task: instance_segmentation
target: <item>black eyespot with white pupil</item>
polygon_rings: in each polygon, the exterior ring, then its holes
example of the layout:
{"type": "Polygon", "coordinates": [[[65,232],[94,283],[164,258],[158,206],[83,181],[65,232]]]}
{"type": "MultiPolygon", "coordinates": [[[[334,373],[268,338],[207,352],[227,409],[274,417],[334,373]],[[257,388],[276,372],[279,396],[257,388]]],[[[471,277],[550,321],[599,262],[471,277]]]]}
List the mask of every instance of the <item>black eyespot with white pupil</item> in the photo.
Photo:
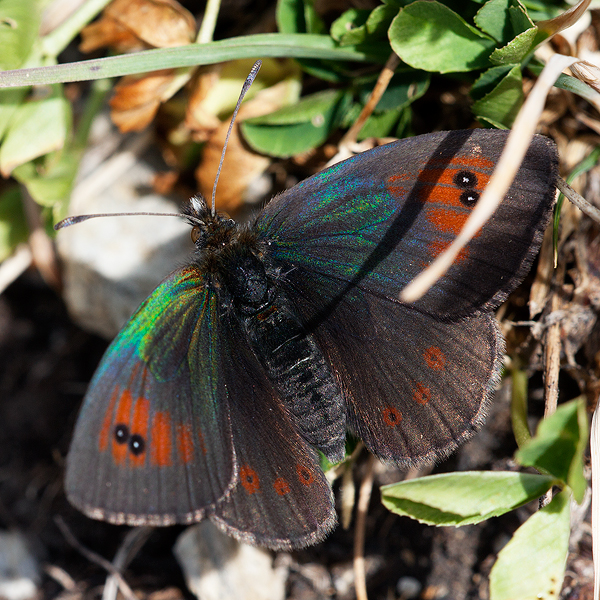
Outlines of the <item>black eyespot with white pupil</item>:
{"type": "Polygon", "coordinates": [[[117,424],[114,431],[115,441],[119,444],[127,444],[130,452],[135,456],[141,455],[145,450],[145,440],[140,434],[131,434],[128,427],[123,424],[117,424]]]}
{"type": "Polygon", "coordinates": [[[130,435],[129,430],[127,426],[122,424],[116,425],[114,434],[115,436],[115,441],[120,444],[124,444],[128,442],[130,435]]]}
{"type": "Polygon", "coordinates": [[[465,170],[461,170],[454,175],[453,181],[456,186],[465,190],[459,195],[459,201],[465,206],[470,207],[476,204],[480,197],[480,193],[474,190],[478,184],[478,179],[475,173],[465,170]]]}
{"type": "Polygon", "coordinates": [[[478,192],[472,191],[463,191],[460,196],[459,199],[462,204],[469,207],[475,205],[479,199],[480,195],[478,192]]]}
{"type": "Polygon", "coordinates": [[[145,448],[145,442],[143,437],[138,434],[133,434],[130,439],[128,445],[130,450],[133,455],[138,456],[144,452],[145,448]]]}
{"type": "Polygon", "coordinates": [[[461,170],[454,175],[453,181],[458,187],[465,188],[473,188],[477,187],[478,181],[477,176],[472,172],[465,170],[461,170]]]}

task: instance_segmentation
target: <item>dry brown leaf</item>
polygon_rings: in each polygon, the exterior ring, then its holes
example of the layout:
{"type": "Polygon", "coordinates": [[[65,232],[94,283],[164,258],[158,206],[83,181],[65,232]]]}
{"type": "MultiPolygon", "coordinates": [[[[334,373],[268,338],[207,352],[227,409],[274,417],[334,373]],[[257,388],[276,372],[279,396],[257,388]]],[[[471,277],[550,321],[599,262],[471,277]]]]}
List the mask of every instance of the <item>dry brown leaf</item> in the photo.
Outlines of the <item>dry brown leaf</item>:
{"type": "Polygon", "coordinates": [[[151,46],[158,47],[171,47],[191,44],[195,39],[196,23],[193,15],[174,0],[114,0],[105,10],[105,14],[127,27],[144,42],[151,46]]]}
{"type": "MultiPolygon", "coordinates": [[[[270,113],[281,107],[288,97],[286,82],[281,83],[261,91],[251,100],[244,103],[239,112],[237,121],[232,131],[225,157],[217,190],[216,201],[219,209],[233,212],[243,203],[244,193],[250,183],[266,170],[272,160],[268,157],[255,153],[246,146],[239,134],[239,123],[245,119],[270,113]]],[[[196,170],[196,177],[200,191],[209,202],[229,123],[225,121],[216,130],[205,145],[201,162],[196,170]]]]}
{"type": "MultiPolygon", "coordinates": [[[[256,153],[246,147],[239,134],[239,120],[234,127],[228,145],[218,185],[216,199],[218,209],[233,212],[243,203],[243,194],[249,184],[265,171],[271,162],[270,158],[256,153]]],[[[217,129],[207,142],[204,148],[202,161],[196,170],[196,177],[199,189],[203,196],[210,202],[213,185],[221,155],[229,123],[224,121],[217,129]]],[[[258,114],[249,114],[240,109],[239,118],[258,116],[258,114]]]]}
{"type": "Polygon", "coordinates": [[[174,70],[164,70],[151,73],[143,77],[129,76],[123,77],[115,87],[114,94],[110,101],[112,119],[122,133],[133,131],[138,131],[144,128],[151,122],[159,107],[165,91],[170,88],[174,75],[174,70]]]}
{"type": "Polygon", "coordinates": [[[149,47],[144,43],[131,31],[110,17],[103,16],[101,19],[85,27],[81,32],[82,41],[79,47],[80,51],[84,53],[88,53],[104,47],[110,47],[120,53],[146,49],[149,47]]]}
{"type": "Polygon", "coordinates": [[[89,52],[102,47],[110,47],[122,52],[152,47],[170,47],[186,45],[194,42],[196,27],[194,16],[174,0],[115,0],[104,11],[102,17],[82,30],[82,42],[79,48],[84,52],[89,52]]]}
{"type": "Polygon", "coordinates": [[[219,81],[219,68],[213,68],[213,69],[199,73],[190,86],[190,91],[186,110],[185,125],[193,134],[194,140],[198,142],[206,141],[215,131],[221,123],[217,116],[203,109],[203,103],[208,93],[219,81]]]}

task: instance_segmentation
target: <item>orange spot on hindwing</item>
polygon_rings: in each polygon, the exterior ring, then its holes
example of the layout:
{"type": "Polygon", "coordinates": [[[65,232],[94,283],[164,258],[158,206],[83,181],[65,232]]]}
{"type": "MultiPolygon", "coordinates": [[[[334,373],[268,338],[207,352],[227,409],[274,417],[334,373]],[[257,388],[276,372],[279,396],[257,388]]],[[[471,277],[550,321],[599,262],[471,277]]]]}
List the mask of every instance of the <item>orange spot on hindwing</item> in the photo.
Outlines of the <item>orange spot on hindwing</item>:
{"type": "Polygon", "coordinates": [[[445,356],[439,348],[434,346],[431,346],[425,350],[423,354],[423,358],[428,367],[435,370],[444,370],[445,368],[446,360],[445,356]]]}
{"type": "Polygon", "coordinates": [[[417,383],[413,392],[413,400],[419,404],[423,405],[428,403],[431,398],[431,390],[420,383],[417,383]]]}
{"type": "Polygon", "coordinates": [[[250,467],[246,465],[241,467],[239,475],[241,484],[245,489],[248,494],[252,494],[260,490],[260,481],[258,476],[255,470],[250,467]]]}
{"type": "Polygon", "coordinates": [[[314,482],[314,474],[310,469],[303,465],[297,464],[296,468],[299,481],[304,485],[309,486],[314,482]]]}
{"type": "Polygon", "coordinates": [[[395,407],[389,406],[384,409],[382,414],[383,420],[386,425],[390,427],[394,427],[399,424],[402,420],[402,414],[395,407]]]}
{"type": "Polygon", "coordinates": [[[277,494],[281,496],[288,494],[291,490],[289,483],[283,477],[279,477],[274,481],[273,486],[277,494]]]}

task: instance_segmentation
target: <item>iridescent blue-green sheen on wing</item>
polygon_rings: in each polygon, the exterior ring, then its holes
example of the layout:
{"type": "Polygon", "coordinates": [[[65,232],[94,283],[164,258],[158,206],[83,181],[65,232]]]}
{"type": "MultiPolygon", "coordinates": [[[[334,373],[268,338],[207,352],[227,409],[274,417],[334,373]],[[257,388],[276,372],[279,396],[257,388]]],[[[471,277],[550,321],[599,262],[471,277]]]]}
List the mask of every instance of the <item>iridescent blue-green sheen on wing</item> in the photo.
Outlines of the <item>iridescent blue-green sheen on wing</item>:
{"type": "Polygon", "coordinates": [[[70,501],[92,516],[116,522],[165,524],[198,520],[223,500],[235,484],[237,471],[222,363],[222,337],[216,296],[205,283],[202,273],[195,265],[173,273],[147,298],[109,347],[88,389],[77,424],[67,464],[66,489],[70,501]],[[131,435],[139,435],[143,441],[143,452],[136,456],[127,445],[115,442],[115,430],[123,424],[131,435]]]}
{"type": "MultiPolygon", "coordinates": [[[[354,286],[386,297],[397,298],[399,291],[438,256],[454,239],[473,208],[468,199],[482,193],[506,141],[506,132],[481,130],[429,133],[426,144],[420,137],[401,140],[349,159],[306,180],[272,200],[257,219],[256,230],[269,246],[268,254],[286,268],[301,267],[340,281],[329,288],[332,300],[354,286]]],[[[525,275],[536,253],[549,217],[554,195],[557,166],[556,149],[550,140],[539,135],[534,140],[513,185],[497,212],[461,254],[447,273],[414,307],[437,318],[454,320],[496,307],[525,275]]]]}

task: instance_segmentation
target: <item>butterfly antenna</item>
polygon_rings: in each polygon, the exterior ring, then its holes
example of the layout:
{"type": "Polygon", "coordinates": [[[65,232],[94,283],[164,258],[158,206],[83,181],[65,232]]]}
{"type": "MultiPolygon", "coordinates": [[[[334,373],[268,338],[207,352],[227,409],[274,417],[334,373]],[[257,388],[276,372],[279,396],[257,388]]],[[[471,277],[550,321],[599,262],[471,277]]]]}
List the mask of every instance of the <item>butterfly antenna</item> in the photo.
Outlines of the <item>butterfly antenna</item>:
{"type": "Polygon", "coordinates": [[[224,160],[226,150],[231,133],[240,107],[243,99],[255,79],[262,64],[262,60],[257,60],[254,64],[242,87],[240,95],[235,108],[233,112],[229,127],[225,140],[221,157],[213,185],[212,196],[212,206],[211,211],[214,217],[216,213],[216,190],[218,181],[224,160]]]}
{"type": "Polygon", "coordinates": [[[54,229],[57,231],[63,228],[80,223],[93,218],[111,217],[118,216],[171,216],[181,218],[185,217],[187,219],[198,223],[201,226],[203,222],[191,215],[183,215],[179,213],[143,212],[125,212],[123,213],[100,213],[74,216],[68,217],[60,221],[54,225],[54,229]]]}

